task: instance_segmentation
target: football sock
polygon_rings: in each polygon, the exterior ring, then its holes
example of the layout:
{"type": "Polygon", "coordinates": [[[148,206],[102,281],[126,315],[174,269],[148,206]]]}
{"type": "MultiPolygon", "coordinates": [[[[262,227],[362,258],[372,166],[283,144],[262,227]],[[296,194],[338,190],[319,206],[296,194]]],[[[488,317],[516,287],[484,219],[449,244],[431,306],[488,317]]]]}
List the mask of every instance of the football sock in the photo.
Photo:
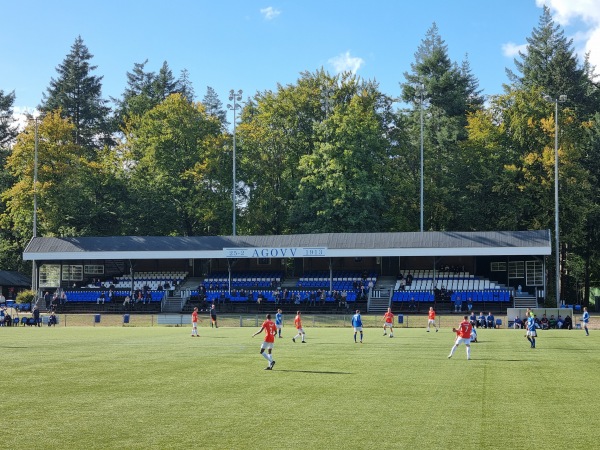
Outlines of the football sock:
{"type": "Polygon", "coordinates": [[[357,335],[358,334],[354,333],[354,341],[356,342],[357,335]]]}
{"type": "Polygon", "coordinates": [[[270,361],[269,357],[267,353],[263,352],[262,355],[266,360],[270,362],[270,361]]]}
{"type": "Polygon", "coordinates": [[[467,346],[466,349],[467,359],[470,359],[470,346],[467,346]]]}
{"type": "Polygon", "coordinates": [[[454,345],[451,350],[450,353],[450,355],[453,355],[457,346],[455,345],[454,345]]]}
{"type": "Polygon", "coordinates": [[[532,338],[532,347],[535,348],[535,338],[532,338]]]}

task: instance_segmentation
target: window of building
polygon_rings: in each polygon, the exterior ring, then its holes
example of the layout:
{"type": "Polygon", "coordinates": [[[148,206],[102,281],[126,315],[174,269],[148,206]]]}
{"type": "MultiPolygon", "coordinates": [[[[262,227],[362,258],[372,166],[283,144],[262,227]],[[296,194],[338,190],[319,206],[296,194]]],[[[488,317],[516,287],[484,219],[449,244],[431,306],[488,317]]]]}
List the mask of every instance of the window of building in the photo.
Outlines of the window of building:
{"type": "Polygon", "coordinates": [[[60,286],[60,265],[56,264],[42,264],[39,270],[39,287],[43,288],[48,287],[55,288],[60,286]]]}
{"type": "Polygon", "coordinates": [[[543,262],[535,260],[531,260],[526,262],[526,286],[543,286],[544,277],[543,266],[543,262]]]}
{"type": "Polygon", "coordinates": [[[509,261],[508,266],[508,274],[509,278],[524,278],[525,276],[524,261],[509,261]]]}

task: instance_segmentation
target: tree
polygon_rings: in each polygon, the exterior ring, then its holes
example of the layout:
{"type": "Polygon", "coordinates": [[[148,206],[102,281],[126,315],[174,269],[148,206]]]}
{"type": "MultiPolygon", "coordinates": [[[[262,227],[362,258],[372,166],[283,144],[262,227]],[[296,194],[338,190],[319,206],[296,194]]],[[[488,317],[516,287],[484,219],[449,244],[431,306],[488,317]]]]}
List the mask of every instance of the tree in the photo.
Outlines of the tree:
{"type": "Polygon", "coordinates": [[[220,125],[216,119],[208,116],[200,104],[190,104],[181,94],[171,94],[166,100],[140,116],[133,116],[125,129],[125,140],[116,153],[123,156],[122,164],[130,166],[127,178],[134,203],[126,214],[132,234],[151,235],[177,235],[218,234],[223,232],[224,214],[231,210],[223,204],[228,200],[228,188],[220,178],[223,161],[221,157],[222,142],[220,125]]]}
{"type": "MultiPolygon", "coordinates": [[[[463,228],[465,215],[457,201],[464,189],[465,179],[460,179],[458,175],[462,169],[460,143],[466,140],[467,136],[466,128],[468,115],[478,111],[483,103],[477,80],[473,75],[466,59],[460,67],[449,59],[447,46],[441,38],[434,22],[419,46],[415,54],[415,62],[411,64],[411,71],[404,74],[406,82],[402,84],[402,99],[413,107],[408,113],[407,125],[411,128],[411,141],[403,151],[417,152],[420,147],[420,133],[419,129],[421,108],[425,109],[423,116],[424,148],[424,229],[439,230],[463,228]]],[[[414,210],[415,206],[414,200],[406,205],[409,210],[414,210]]],[[[416,182],[420,181],[413,168],[410,172],[416,182]]],[[[406,155],[405,159],[414,161],[414,157],[406,155]]],[[[420,189],[415,187],[413,193],[419,193],[420,189]]]]}
{"type": "Polygon", "coordinates": [[[5,95],[4,90],[0,90],[0,149],[4,149],[13,141],[17,134],[15,124],[14,126],[13,108],[15,97],[14,91],[5,95]]]}
{"type": "Polygon", "coordinates": [[[111,143],[108,115],[111,110],[106,106],[107,102],[101,98],[102,78],[91,74],[98,68],[90,64],[92,56],[80,35],[75,41],[65,59],[56,69],[58,73],[58,79],[52,78],[47,91],[43,96],[41,110],[47,113],[60,110],[65,118],[69,118],[74,126],[74,143],[83,147],[86,151],[86,156],[91,159],[98,148],[107,143],[111,143]]]}
{"type": "Polygon", "coordinates": [[[178,93],[190,103],[194,98],[194,91],[190,81],[188,71],[184,69],[179,79],[175,78],[167,62],[165,60],[158,72],[146,71],[147,59],[142,63],[135,63],[132,72],[127,72],[127,86],[121,99],[112,99],[117,105],[115,116],[118,125],[123,127],[125,120],[134,116],[141,116],[161,103],[173,93],[178,93]]]}
{"type": "Polygon", "coordinates": [[[215,117],[219,120],[224,128],[230,124],[227,120],[227,112],[223,109],[223,105],[219,98],[217,93],[212,87],[208,86],[205,96],[203,98],[202,102],[208,115],[215,117]]]}

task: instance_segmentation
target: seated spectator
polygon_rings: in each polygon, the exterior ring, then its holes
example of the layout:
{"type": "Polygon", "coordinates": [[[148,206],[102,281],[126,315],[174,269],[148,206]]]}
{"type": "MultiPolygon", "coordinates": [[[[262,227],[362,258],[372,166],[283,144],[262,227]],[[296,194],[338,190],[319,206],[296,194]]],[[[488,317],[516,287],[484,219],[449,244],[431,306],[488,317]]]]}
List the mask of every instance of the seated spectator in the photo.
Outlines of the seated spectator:
{"type": "Polygon", "coordinates": [[[549,322],[547,316],[546,318],[546,314],[543,314],[542,318],[540,320],[540,325],[542,330],[547,330],[549,327],[549,322]]]}
{"type": "Polygon", "coordinates": [[[56,326],[57,322],[57,318],[54,312],[51,312],[51,313],[48,318],[48,326],[56,326]]]}
{"type": "Polygon", "coordinates": [[[97,299],[97,304],[101,304],[99,303],[105,304],[105,294],[103,290],[97,299]]]}
{"type": "Polygon", "coordinates": [[[469,312],[471,312],[473,308],[473,303],[471,298],[469,297],[467,300],[467,308],[469,312]]]}
{"type": "Polygon", "coordinates": [[[417,307],[416,302],[414,297],[411,297],[409,304],[409,311],[416,311],[417,309],[417,307]]]}
{"type": "Polygon", "coordinates": [[[3,307],[1,308],[0,309],[0,326],[4,326],[5,324],[6,309],[7,308],[3,307]]]}
{"type": "Polygon", "coordinates": [[[564,320],[563,328],[566,329],[571,330],[572,328],[572,318],[568,315],[567,315],[564,320]]]}
{"type": "Polygon", "coordinates": [[[557,324],[556,325],[558,329],[562,329],[564,325],[564,320],[563,320],[561,315],[559,315],[557,320],[557,324]]]}
{"type": "Polygon", "coordinates": [[[517,316],[514,321],[514,328],[517,329],[522,329],[523,327],[523,321],[517,316]]]}
{"type": "Polygon", "coordinates": [[[131,303],[131,298],[129,294],[127,294],[123,302],[123,306],[130,305],[131,303]]]}
{"type": "Polygon", "coordinates": [[[486,318],[486,327],[489,328],[495,328],[495,320],[493,314],[490,312],[489,312],[486,318]]]}
{"type": "MultiPolygon", "coordinates": [[[[454,311],[457,312],[461,312],[462,308],[462,300],[460,296],[457,296],[455,300],[455,306],[454,311]]],[[[442,287],[442,295],[444,295],[443,292],[445,291],[444,287],[442,287]]]]}
{"type": "Polygon", "coordinates": [[[12,320],[12,316],[7,312],[5,316],[5,321],[4,319],[5,326],[7,326],[9,327],[13,325],[12,320]]]}
{"type": "Polygon", "coordinates": [[[478,327],[486,328],[487,323],[486,321],[486,317],[483,312],[480,312],[480,314],[478,318],[478,327]]]}
{"type": "Polygon", "coordinates": [[[472,326],[473,327],[475,328],[476,327],[478,323],[476,314],[473,312],[472,311],[469,317],[469,320],[472,326]]]}
{"type": "Polygon", "coordinates": [[[403,291],[405,290],[406,285],[406,281],[403,277],[400,281],[400,290],[403,291]]]}
{"type": "Polygon", "coordinates": [[[553,328],[552,329],[556,328],[557,324],[557,322],[553,314],[552,314],[549,320],[549,328],[553,328]]]}

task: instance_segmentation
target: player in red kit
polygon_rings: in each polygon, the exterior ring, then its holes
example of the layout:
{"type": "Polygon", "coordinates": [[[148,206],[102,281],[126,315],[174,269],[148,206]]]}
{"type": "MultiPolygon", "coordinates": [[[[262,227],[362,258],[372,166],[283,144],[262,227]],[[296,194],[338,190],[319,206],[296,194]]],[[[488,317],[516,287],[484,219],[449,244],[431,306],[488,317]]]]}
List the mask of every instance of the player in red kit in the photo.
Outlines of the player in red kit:
{"type": "Polygon", "coordinates": [[[458,335],[455,342],[448,357],[451,358],[458,345],[462,343],[465,344],[466,348],[467,360],[471,359],[470,358],[470,346],[471,338],[472,326],[467,316],[463,316],[463,320],[460,324],[458,329],[454,328],[453,327],[453,331],[458,335]]]}
{"type": "Polygon", "coordinates": [[[390,330],[390,338],[394,337],[393,336],[393,322],[394,316],[392,312],[391,313],[391,308],[388,308],[387,312],[384,315],[384,323],[383,327],[384,333],[383,332],[384,337],[387,333],[386,330],[389,326],[390,330]]]}
{"type": "Polygon", "coordinates": [[[260,330],[253,334],[252,337],[257,335],[264,331],[265,333],[264,342],[262,343],[260,353],[270,364],[264,370],[271,370],[275,364],[275,362],[272,357],[272,350],[274,346],[275,336],[277,333],[277,328],[275,324],[271,319],[271,315],[267,313],[266,319],[263,323],[260,330]],[[267,350],[267,353],[264,351],[267,350]]]}

